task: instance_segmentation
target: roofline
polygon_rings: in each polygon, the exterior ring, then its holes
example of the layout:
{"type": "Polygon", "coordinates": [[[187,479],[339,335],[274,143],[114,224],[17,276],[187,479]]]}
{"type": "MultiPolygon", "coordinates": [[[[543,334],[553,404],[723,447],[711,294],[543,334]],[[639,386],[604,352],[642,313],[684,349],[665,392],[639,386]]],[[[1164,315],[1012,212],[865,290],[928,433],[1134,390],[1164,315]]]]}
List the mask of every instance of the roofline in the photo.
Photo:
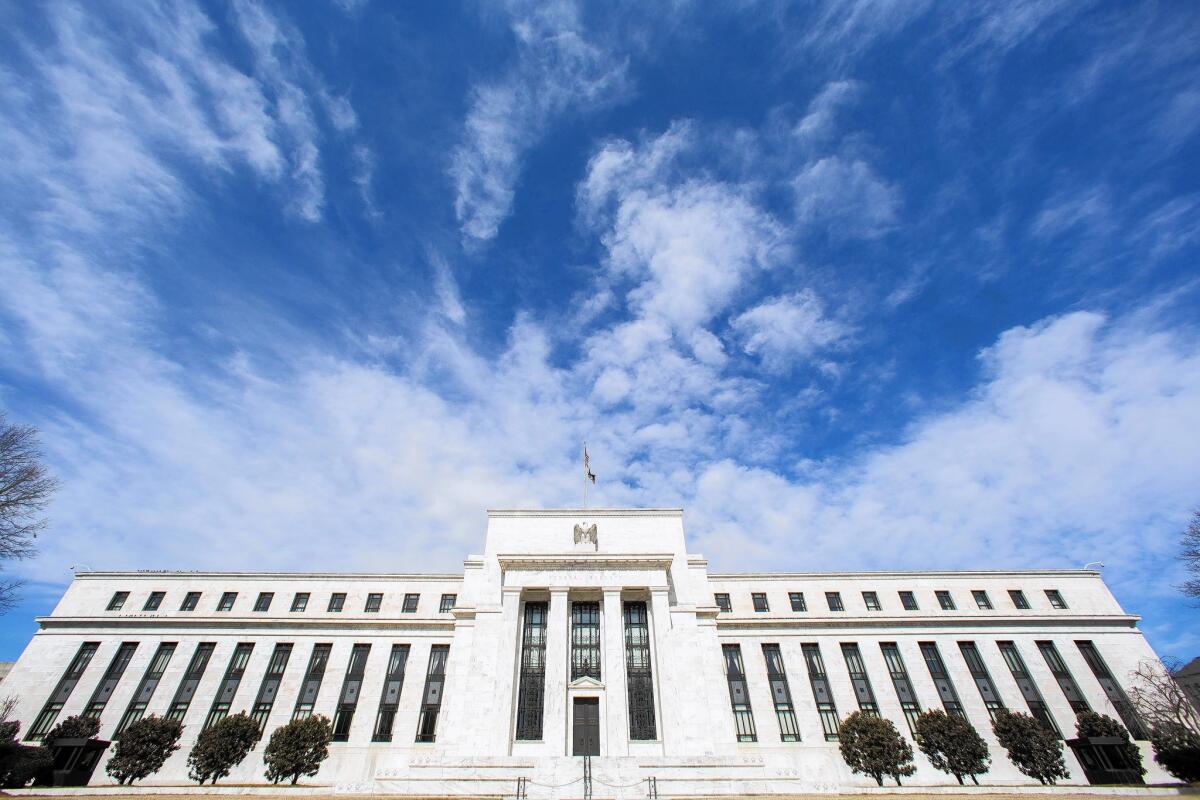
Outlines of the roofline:
{"type": "Polygon", "coordinates": [[[749,579],[806,580],[865,577],[878,578],[945,577],[949,578],[976,577],[1043,576],[1102,576],[1098,570],[1086,569],[1065,568],[1059,569],[918,570],[902,571],[881,570],[875,571],[787,572],[708,573],[709,580],[745,580],[749,579]]]}
{"type": "Polygon", "coordinates": [[[487,509],[487,518],[551,517],[556,518],[599,517],[683,517],[683,507],[668,507],[666,508],[574,508],[552,509],[487,509]]]}
{"type": "Polygon", "coordinates": [[[75,579],[136,578],[209,578],[232,579],[285,579],[378,580],[437,581],[463,581],[463,573],[392,573],[336,572],[252,572],[189,570],[96,570],[75,572],[75,579]]]}

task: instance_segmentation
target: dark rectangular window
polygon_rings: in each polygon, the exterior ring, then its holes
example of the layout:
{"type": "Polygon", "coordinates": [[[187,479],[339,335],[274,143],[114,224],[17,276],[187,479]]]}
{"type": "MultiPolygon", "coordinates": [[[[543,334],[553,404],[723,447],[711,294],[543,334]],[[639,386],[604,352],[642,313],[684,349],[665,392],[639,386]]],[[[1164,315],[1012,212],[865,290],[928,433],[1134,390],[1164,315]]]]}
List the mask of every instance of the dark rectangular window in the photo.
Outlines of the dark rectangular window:
{"type": "Polygon", "coordinates": [[[731,612],[731,606],[730,595],[727,593],[714,593],[714,600],[720,612],[731,612]]]}
{"type": "Polygon", "coordinates": [[[436,725],[442,699],[449,645],[433,645],[431,649],[425,685],[421,703],[416,742],[434,742],[436,738],[436,725]]]}
{"type": "Polygon", "coordinates": [[[1045,589],[1045,593],[1051,605],[1055,609],[1067,609],[1068,606],[1059,591],[1051,589],[1045,589]]]}
{"type": "Polygon", "coordinates": [[[982,590],[972,590],[972,595],[979,609],[986,610],[992,610],[993,606],[986,591],[982,590]]]}
{"type": "Polygon", "coordinates": [[[885,642],[880,644],[881,650],[911,734],[915,734],[916,719],[920,715],[921,709],[910,680],[902,657],[896,643],[885,642]]]}
{"type": "Polygon", "coordinates": [[[1077,714],[1090,711],[1090,707],[1053,642],[1049,641],[1038,641],[1036,644],[1072,709],[1077,714]]]}
{"type": "Polygon", "coordinates": [[[762,646],[778,724],[779,724],[781,741],[788,742],[800,741],[800,737],[782,655],[778,644],[763,644],[762,646]]]}
{"type": "Polygon", "coordinates": [[[328,643],[318,643],[314,645],[292,716],[292,720],[303,719],[311,717],[329,660],[332,645],[328,643]]]}
{"type": "Polygon", "coordinates": [[[1060,731],[1041,695],[1014,643],[1010,641],[997,642],[998,647],[1032,714],[1049,731],[1058,737],[1062,738],[1060,731]]]}
{"type": "Polygon", "coordinates": [[[450,613],[456,604],[457,598],[457,594],[443,594],[440,599],[439,610],[440,613],[450,613]]]}
{"type": "Polygon", "coordinates": [[[900,591],[899,596],[902,603],[902,607],[906,610],[910,611],[919,610],[919,607],[913,592],[909,591],[900,591]]]}
{"type": "Polygon", "coordinates": [[[841,648],[860,709],[871,714],[878,715],[878,706],[857,643],[842,643],[841,648]]]}
{"type": "Polygon", "coordinates": [[[352,722],[357,706],[371,646],[370,644],[355,644],[352,648],[350,659],[343,683],[333,722],[333,730],[332,741],[339,742],[348,741],[352,722]]]}
{"type": "Polygon", "coordinates": [[[844,611],[844,607],[840,593],[841,592],[826,592],[825,595],[829,610],[837,612],[844,611]]]}
{"type": "Polygon", "coordinates": [[[345,601],[346,597],[346,593],[332,593],[330,599],[327,609],[327,612],[337,613],[343,611],[345,601]]]}
{"type": "Polygon", "coordinates": [[[152,698],[176,648],[176,643],[166,642],[160,644],[149,664],[126,710],[113,734],[114,738],[118,736],[131,724],[142,718],[149,702],[152,698]]]}
{"type": "Polygon", "coordinates": [[[66,701],[70,696],[99,647],[99,642],[85,642],[80,647],[58,684],[26,735],[27,741],[40,741],[53,726],[66,701]]]}
{"type": "Polygon", "coordinates": [[[180,611],[192,611],[196,609],[201,596],[201,592],[193,592],[195,591],[186,593],[180,607],[180,611]]]}
{"type": "Polygon", "coordinates": [[[302,612],[306,611],[307,605],[310,598],[310,593],[306,592],[297,592],[294,595],[290,610],[292,612],[302,612]]]}
{"type": "Polygon", "coordinates": [[[409,652],[409,644],[393,644],[389,657],[380,704],[371,741],[380,742],[392,742],[392,732],[403,685],[406,663],[409,652]]]}
{"type": "Polygon", "coordinates": [[[941,609],[944,610],[956,610],[956,605],[950,592],[946,590],[937,590],[935,594],[941,609]]]}
{"type": "Polygon", "coordinates": [[[803,592],[790,592],[789,597],[792,612],[806,612],[807,609],[806,601],[803,592]]]}
{"type": "Polygon", "coordinates": [[[571,681],[586,676],[599,680],[601,668],[599,602],[572,602],[571,607],[571,681]]]}
{"type": "Polygon", "coordinates": [[[138,646],[136,642],[126,642],[121,644],[93,693],[81,716],[91,719],[99,720],[108,701],[115,690],[138,646]]]}
{"type": "Polygon", "coordinates": [[[146,611],[151,611],[158,610],[165,596],[165,591],[152,591],[149,595],[144,605],[143,610],[146,611]]]}
{"type": "Polygon", "coordinates": [[[801,645],[816,705],[826,741],[837,741],[840,723],[836,707],[829,684],[819,645],[814,643],[801,645]]]}
{"type": "Polygon", "coordinates": [[[943,662],[936,644],[932,642],[920,642],[919,646],[923,657],[942,702],[947,712],[965,719],[966,715],[961,704],[959,697],[943,662]]]}
{"type": "Polygon", "coordinates": [[[991,680],[990,675],[980,655],[976,646],[973,642],[959,642],[960,651],[993,722],[998,711],[1005,707],[991,680]]]}
{"type": "Polygon", "coordinates": [[[862,596],[866,610],[877,611],[881,610],[881,606],[879,600],[877,592],[873,591],[863,591],[862,596]]]}
{"type": "Polygon", "coordinates": [[[1082,640],[1075,642],[1081,654],[1134,739],[1145,741],[1148,737],[1146,729],[1120,684],[1116,681],[1100,654],[1091,641],[1082,640]]]}
{"type": "Polygon", "coordinates": [[[195,695],[197,688],[215,649],[215,643],[208,642],[198,644],[187,667],[167,713],[167,718],[183,723],[190,704],[195,695]]]}
{"type": "Polygon", "coordinates": [[[728,688],[734,717],[737,742],[753,742],[757,740],[756,731],[742,660],[740,645],[734,644],[723,644],[722,649],[726,670],[728,688]]]}
{"type": "Polygon", "coordinates": [[[129,591],[118,591],[113,594],[107,607],[107,610],[111,611],[116,610],[121,610],[129,595],[129,591]]]}
{"type": "Polygon", "coordinates": [[[657,738],[655,713],[647,604],[643,601],[624,602],[625,647],[627,678],[627,696],[630,736],[630,740],[653,740],[657,738]]]}
{"type": "Polygon", "coordinates": [[[272,592],[260,592],[256,600],[253,611],[260,613],[269,611],[274,596],[272,592]]]}
{"type": "Polygon", "coordinates": [[[377,613],[381,610],[383,596],[382,593],[371,593],[368,594],[365,606],[365,612],[377,613]]]}
{"type": "Polygon", "coordinates": [[[420,595],[415,593],[408,593],[404,595],[402,607],[402,613],[416,613],[418,606],[420,595]]]}
{"type": "Polygon", "coordinates": [[[519,682],[516,739],[521,740],[541,740],[543,731],[543,714],[544,702],[546,633],[548,606],[546,602],[525,602],[519,682]]]}
{"type": "Polygon", "coordinates": [[[766,593],[752,593],[752,600],[754,611],[757,613],[769,612],[769,607],[766,593]]]}
{"type": "Polygon", "coordinates": [[[269,716],[278,693],[279,687],[293,648],[292,643],[277,643],[271,657],[252,711],[251,716],[258,725],[260,737],[264,732],[269,716]]]}
{"type": "Polygon", "coordinates": [[[228,716],[231,705],[239,686],[254,647],[253,643],[239,643],[235,648],[202,729],[205,730],[215,723],[228,716]]]}
{"type": "Polygon", "coordinates": [[[232,610],[237,597],[237,592],[224,592],[221,597],[216,611],[222,612],[226,612],[232,610]]]}
{"type": "Polygon", "coordinates": [[[1028,610],[1030,606],[1028,601],[1022,590],[1008,590],[1008,593],[1015,608],[1021,610],[1028,610]]]}

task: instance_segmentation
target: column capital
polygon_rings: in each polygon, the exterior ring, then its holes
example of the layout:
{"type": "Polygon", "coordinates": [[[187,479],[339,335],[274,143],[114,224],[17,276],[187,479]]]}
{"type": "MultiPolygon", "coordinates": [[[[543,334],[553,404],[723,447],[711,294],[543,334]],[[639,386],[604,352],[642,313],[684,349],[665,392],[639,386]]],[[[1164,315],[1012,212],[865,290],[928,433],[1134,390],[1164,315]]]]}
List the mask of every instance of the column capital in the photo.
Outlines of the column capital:
{"type": "Polygon", "coordinates": [[[549,593],[553,596],[558,595],[556,596],[566,595],[570,591],[569,587],[553,586],[548,588],[549,593]]]}
{"type": "Polygon", "coordinates": [[[613,594],[619,595],[623,591],[623,587],[617,586],[604,586],[601,590],[604,596],[609,596],[613,594]]]}

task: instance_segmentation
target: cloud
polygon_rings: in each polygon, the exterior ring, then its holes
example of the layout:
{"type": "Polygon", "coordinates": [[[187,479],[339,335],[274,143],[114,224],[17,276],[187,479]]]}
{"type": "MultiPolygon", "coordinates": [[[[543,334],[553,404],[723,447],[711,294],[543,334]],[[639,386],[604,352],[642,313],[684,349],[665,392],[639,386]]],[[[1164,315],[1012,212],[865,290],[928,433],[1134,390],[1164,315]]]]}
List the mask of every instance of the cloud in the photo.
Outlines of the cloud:
{"type": "Polygon", "coordinates": [[[818,143],[830,137],[834,131],[837,112],[857,96],[861,91],[861,83],[853,80],[836,80],[828,83],[810,103],[803,118],[794,127],[792,133],[796,138],[805,143],[818,143]]]}
{"type": "Polygon", "coordinates": [[[435,291],[441,304],[441,312],[445,318],[457,325],[462,325],[466,320],[466,311],[463,305],[460,293],[449,265],[441,253],[431,253],[431,261],[435,271],[434,282],[435,291]]]}
{"type": "Polygon", "coordinates": [[[814,292],[806,290],[788,295],[771,298],[740,314],[731,321],[731,326],[746,352],[759,357],[768,370],[778,373],[788,372],[796,366],[797,362],[840,342],[854,331],[851,326],[825,316],[823,305],[814,292]]]}
{"type": "Polygon", "coordinates": [[[899,190],[879,177],[865,161],[833,155],[822,158],[805,166],[794,179],[795,211],[798,221],[805,225],[823,229],[833,236],[848,237],[878,238],[895,226],[901,202],[899,190]]]}

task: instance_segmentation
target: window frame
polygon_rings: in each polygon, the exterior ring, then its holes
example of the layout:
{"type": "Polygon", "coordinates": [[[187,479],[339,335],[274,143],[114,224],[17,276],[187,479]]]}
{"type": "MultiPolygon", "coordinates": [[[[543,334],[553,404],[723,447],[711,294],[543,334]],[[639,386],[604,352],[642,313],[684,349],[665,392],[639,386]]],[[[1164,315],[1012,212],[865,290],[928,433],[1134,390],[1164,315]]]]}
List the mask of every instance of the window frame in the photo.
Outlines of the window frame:
{"type": "Polygon", "coordinates": [[[419,605],[420,597],[420,593],[405,593],[403,599],[401,611],[403,613],[417,613],[419,605]]]}
{"type": "Polygon", "coordinates": [[[236,602],[239,593],[235,591],[227,591],[222,593],[215,611],[224,613],[232,611],[236,602]]]}
{"type": "Polygon", "coordinates": [[[273,602],[275,592],[259,592],[253,608],[253,613],[268,613],[273,602]]]}
{"type": "Polygon", "coordinates": [[[952,594],[950,590],[935,590],[935,596],[941,609],[949,611],[958,610],[952,594]]]}
{"type": "Polygon", "coordinates": [[[368,593],[364,607],[364,613],[378,613],[381,611],[383,599],[383,593],[379,592],[368,593]]]}
{"type": "Polygon", "coordinates": [[[179,608],[180,612],[190,612],[196,610],[203,593],[199,591],[189,591],[186,592],[179,608]]]}
{"type": "Polygon", "coordinates": [[[882,611],[882,607],[879,599],[878,592],[873,590],[864,590],[861,593],[864,604],[868,611],[882,611]]]}
{"type": "Polygon", "coordinates": [[[1066,610],[1070,607],[1066,602],[1060,591],[1056,589],[1044,589],[1045,594],[1052,607],[1056,610],[1066,610]]]}
{"type": "Polygon", "coordinates": [[[439,613],[451,613],[457,602],[457,593],[443,593],[440,598],[439,603],[439,613]]]}
{"type": "Polygon", "coordinates": [[[1027,598],[1022,589],[1009,589],[1007,592],[1015,609],[1020,610],[1029,610],[1031,607],[1027,598]]]}
{"type": "Polygon", "coordinates": [[[904,611],[916,611],[920,610],[919,604],[913,591],[907,590],[900,590],[898,593],[904,611]]]}
{"type": "Polygon", "coordinates": [[[106,608],[107,611],[120,611],[129,598],[130,592],[119,590],[114,592],[106,608]]]}
{"type": "Polygon", "coordinates": [[[808,610],[805,596],[803,592],[789,592],[789,603],[793,612],[807,612],[808,610]]]}
{"type": "Polygon", "coordinates": [[[327,613],[340,613],[344,611],[345,603],[348,594],[344,592],[332,592],[327,607],[327,613]]]}
{"type": "Polygon", "coordinates": [[[994,610],[994,606],[986,590],[980,589],[971,590],[972,596],[977,605],[977,609],[982,610],[994,610]]]}
{"type": "Polygon", "coordinates": [[[832,612],[845,612],[845,606],[840,591],[826,591],[825,594],[828,609],[832,612]]]}
{"type": "Polygon", "coordinates": [[[755,613],[769,613],[770,609],[767,593],[763,592],[751,592],[753,608],[755,613]]]}
{"type": "Polygon", "coordinates": [[[311,597],[311,592],[295,592],[293,598],[290,608],[290,612],[297,613],[302,613],[306,611],[308,603],[311,597]]]}
{"type": "Polygon", "coordinates": [[[732,611],[730,593],[714,593],[714,602],[717,607],[719,612],[728,613],[732,611]]]}

